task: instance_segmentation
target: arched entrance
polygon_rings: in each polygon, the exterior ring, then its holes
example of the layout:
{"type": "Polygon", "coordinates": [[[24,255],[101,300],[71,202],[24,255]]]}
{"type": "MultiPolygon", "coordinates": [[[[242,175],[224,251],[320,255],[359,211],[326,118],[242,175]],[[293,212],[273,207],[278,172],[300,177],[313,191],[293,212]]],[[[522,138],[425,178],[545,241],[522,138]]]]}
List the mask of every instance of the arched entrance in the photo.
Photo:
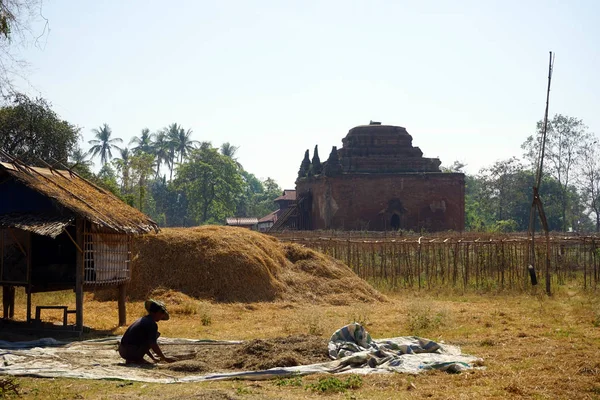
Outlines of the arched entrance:
{"type": "Polygon", "coordinates": [[[392,228],[392,229],[396,231],[399,230],[400,226],[400,217],[398,214],[394,213],[391,218],[390,225],[392,228]]]}

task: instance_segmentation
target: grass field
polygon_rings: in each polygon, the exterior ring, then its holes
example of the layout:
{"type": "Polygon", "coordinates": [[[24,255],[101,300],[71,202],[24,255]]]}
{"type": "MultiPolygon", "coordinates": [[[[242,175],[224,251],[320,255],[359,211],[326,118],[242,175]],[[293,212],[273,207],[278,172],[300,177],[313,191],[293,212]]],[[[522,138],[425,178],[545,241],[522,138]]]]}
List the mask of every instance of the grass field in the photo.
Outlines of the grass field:
{"type": "MultiPolygon", "coordinates": [[[[362,303],[339,306],[313,306],[309,304],[283,303],[221,304],[191,300],[171,307],[172,320],[159,323],[163,336],[230,340],[237,339],[271,338],[308,333],[328,338],[337,328],[355,320],[364,324],[375,339],[413,334],[461,346],[464,352],[484,358],[486,369],[454,375],[438,372],[431,372],[416,376],[393,374],[358,378],[345,392],[333,393],[337,384],[348,379],[346,374],[327,380],[330,376],[311,376],[289,380],[252,382],[238,381],[164,385],[158,384],[60,379],[14,378],[21,398],[77,399],[152,398],[170,399],[183,398],[228,399],[295,399],[314,398],[347,399],[448,399],[477,398],[600,399],[600,299],[597,293],[562,286],[552,298],[535,292],[525,294],[495,293],[456,293],[448,291],[408,291],[388,295],[389,301],[371,304],[362,303]]],[[[120,335],[125,329],[115,327],[117,319],[116,301],[99,302],[86,294],[85,322],[94,329],[120,335]]],[[[58,294],[37,294],[33,301],[47,304],[73,304],[72,293],[62,292],[58,294]]],[[[141,301],[128,304],[128,322],[144,314],[141,301]]],[[[17,320],[24,317],[24,296],[17,296],[17,320]]]]}

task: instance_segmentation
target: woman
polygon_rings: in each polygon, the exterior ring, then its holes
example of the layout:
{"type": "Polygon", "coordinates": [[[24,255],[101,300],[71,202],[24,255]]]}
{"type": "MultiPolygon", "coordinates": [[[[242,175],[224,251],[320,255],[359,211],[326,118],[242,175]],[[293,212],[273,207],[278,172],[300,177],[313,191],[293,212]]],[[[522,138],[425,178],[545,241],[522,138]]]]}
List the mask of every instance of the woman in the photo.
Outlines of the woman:
{"type": "Polygon", "coordinates": [[[165,305],[159,301],[150,299],[145,302],[145,307],[148,314],[136,321],[128,327],[121,340],[119,346],[119,354],[126,360],[126,364],[137,363],[135,364],[146,363],[143,356],[148,355],[155,363],[161,360],[174,363],[175,359],[167,357],[163,354],[157,343],[159,335],[157,322],[163,320],[169,320],[169,315],[165,305]],[[155,357],[150,350],[152,350],[159,358],[155,357]]]}

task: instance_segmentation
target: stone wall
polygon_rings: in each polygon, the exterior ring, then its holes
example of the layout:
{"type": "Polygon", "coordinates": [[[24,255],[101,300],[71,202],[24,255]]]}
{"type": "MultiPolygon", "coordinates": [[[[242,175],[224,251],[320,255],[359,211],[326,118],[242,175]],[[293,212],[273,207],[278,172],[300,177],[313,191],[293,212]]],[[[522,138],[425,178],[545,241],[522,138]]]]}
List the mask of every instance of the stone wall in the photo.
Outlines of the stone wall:
{"type": "Polygon", "coordinates": [[[306,195],[309,191],[312,195],[312,203],[310,217],[312,229],[360,230],[385,230],[400,229],[418,231],[464,230],[464,173],[422,173],[358,174],[354,173],[331,177],[321,176],[298,179],[296,186],[298,198],[306,195]]]}

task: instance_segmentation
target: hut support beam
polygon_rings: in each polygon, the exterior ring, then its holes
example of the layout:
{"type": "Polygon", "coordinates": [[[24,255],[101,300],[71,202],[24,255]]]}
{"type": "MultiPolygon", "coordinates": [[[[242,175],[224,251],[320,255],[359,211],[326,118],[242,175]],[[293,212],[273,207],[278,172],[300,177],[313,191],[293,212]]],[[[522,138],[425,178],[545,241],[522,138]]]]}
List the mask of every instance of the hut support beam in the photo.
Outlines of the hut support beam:
{"type": "Polygon", "coordinates": [[[3,285],[3,319],[10,319],[14,318],[14,312],[15,290],[14,286],[3,285]]]}
{"type": "Polygon", "coordinates": [[[76,222],[76,234],[77,246],[79,251],[76,258],[76,280],[75,284],[76,304],[75,310],[76,318],[76,330],[82,333],[83,329],[83,284],[84,262],[84,253],[80,251],[83,247],[84,239],[84,233],[83,220],[78,218],[76,222]]]}
{"type": "Polygon", "coordinates": [[[118,308],[119,322],[119,326],[125,326],[126,324],[126,284],[122,284],[118,286],[119,295],[118,293],[118,308]]]}

